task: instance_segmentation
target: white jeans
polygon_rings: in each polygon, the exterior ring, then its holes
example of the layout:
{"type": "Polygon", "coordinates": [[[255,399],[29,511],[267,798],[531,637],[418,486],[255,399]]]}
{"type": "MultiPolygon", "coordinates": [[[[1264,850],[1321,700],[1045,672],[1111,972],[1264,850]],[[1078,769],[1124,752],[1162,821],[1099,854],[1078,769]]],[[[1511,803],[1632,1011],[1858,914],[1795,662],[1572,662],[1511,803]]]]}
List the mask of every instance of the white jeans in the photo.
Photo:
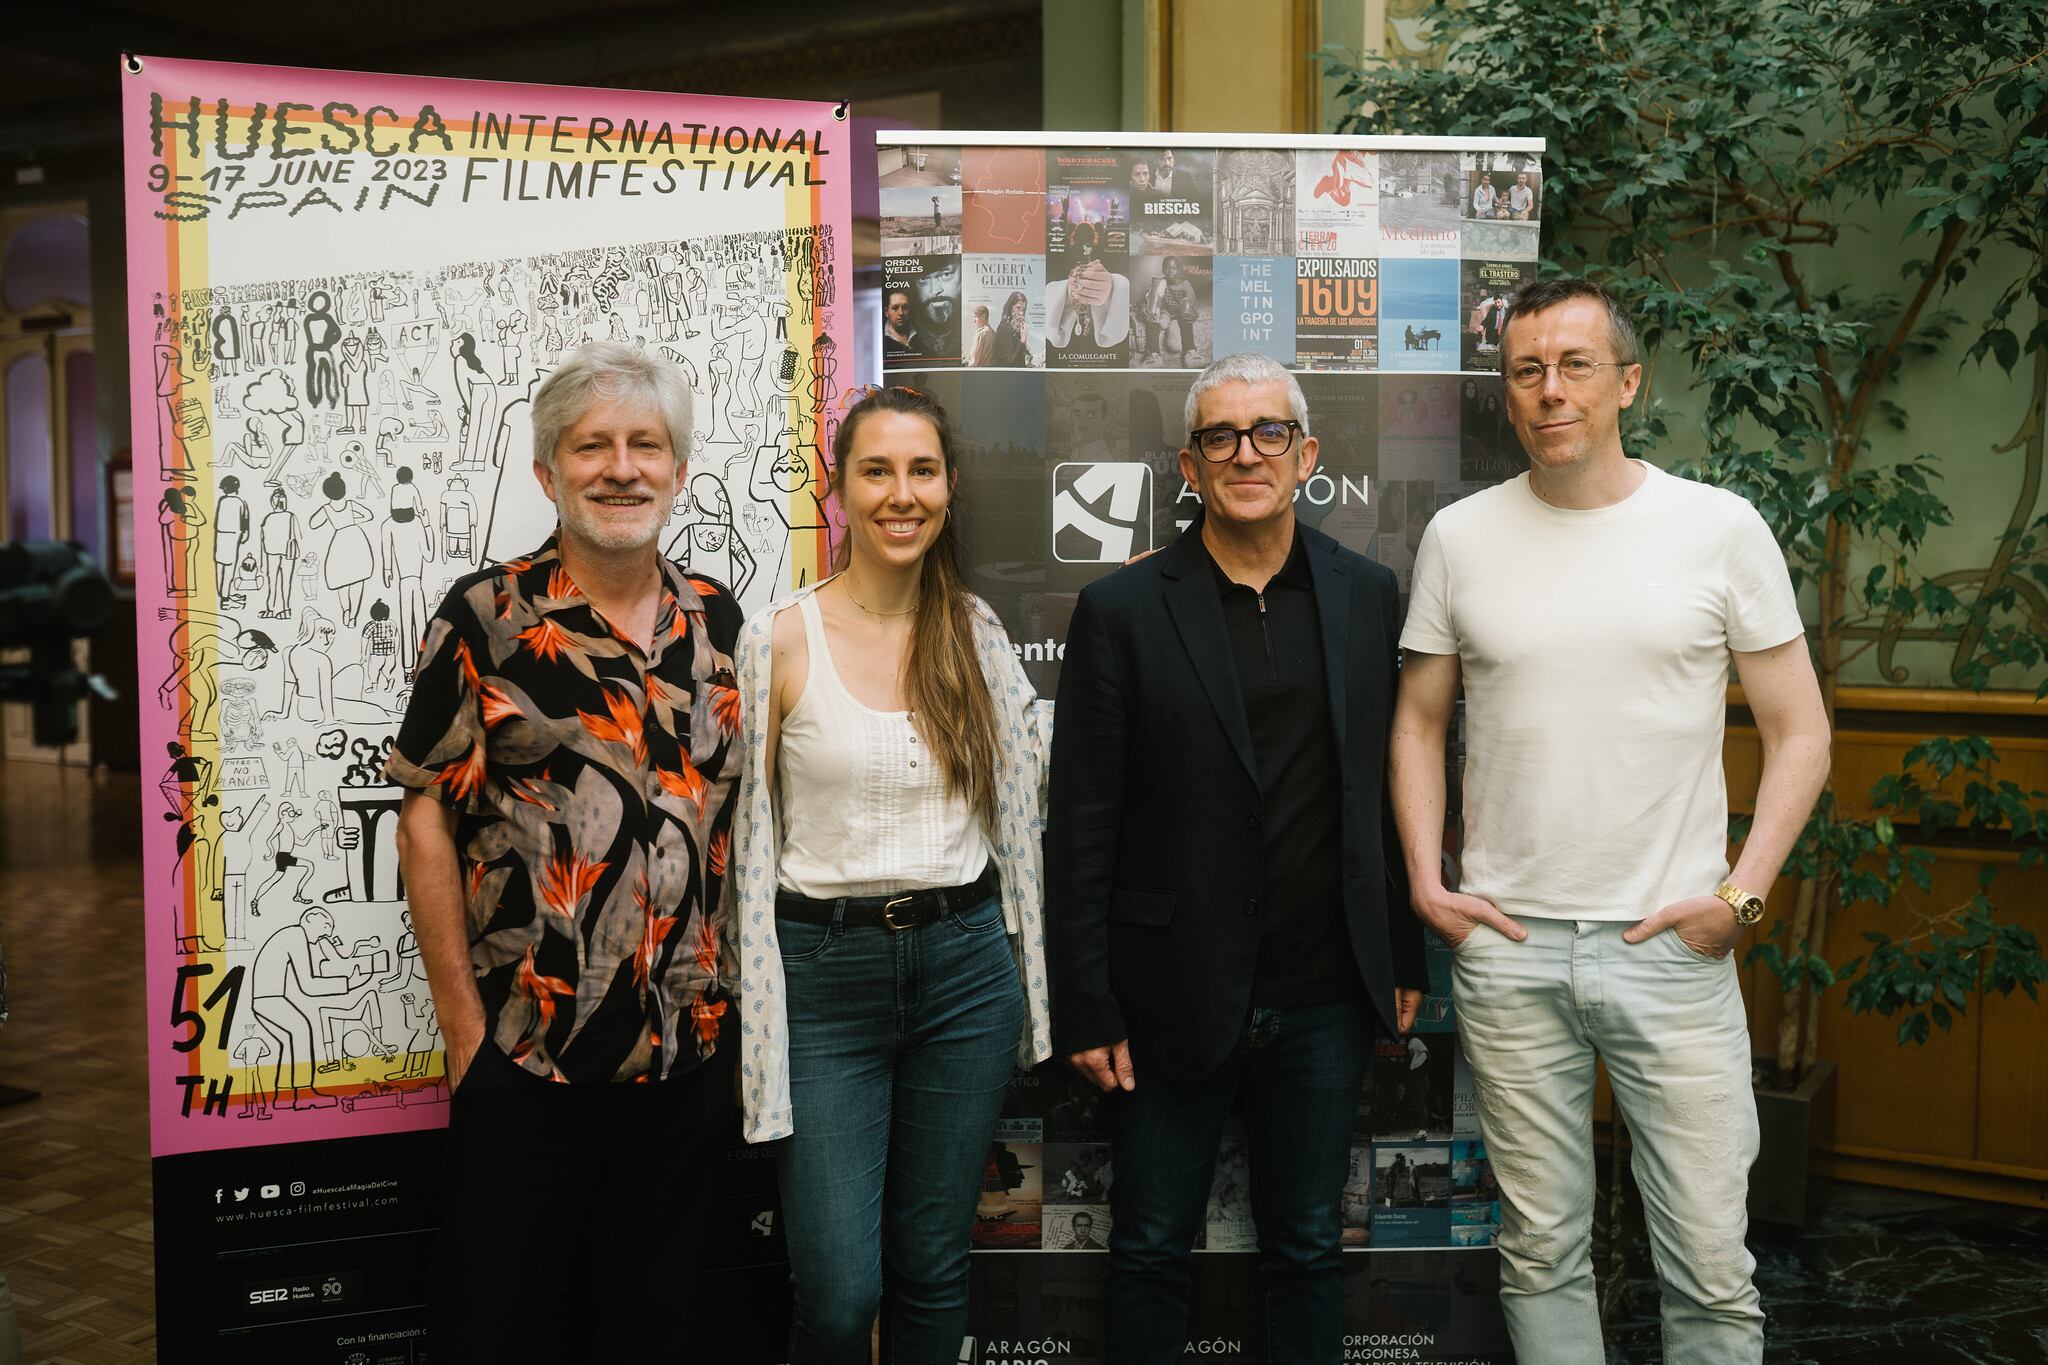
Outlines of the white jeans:
{"type": "Polygon", "coordinates": [[[1751,1280],[1755,1262],[1746,1247],[1748,1172],[1758,1153],[1758,1127],[1750,1077],[1750,1042],[1733,959],[1706,960],[1668,931],[1635,946],[1622,941],[1623,923],[1522,918],[1530,937],[1519,944],[1480,924],[1454,952],[1455,999],[1465,1050],[1477,1082],[1482,1130],[1501,1193],[1502,1301],[1520,1365],[1583,1365],[1604,1360],[1589,1253],[1595,1182],[1591,1133],[1596,1054],[1606,1062],[1618,1106],[1634,1138],[1633,1170],[1643,1196],[1661,1297],[1665,1365],[1754,1365],[1762,1359],[1763,1314],[1751,1280]]]}

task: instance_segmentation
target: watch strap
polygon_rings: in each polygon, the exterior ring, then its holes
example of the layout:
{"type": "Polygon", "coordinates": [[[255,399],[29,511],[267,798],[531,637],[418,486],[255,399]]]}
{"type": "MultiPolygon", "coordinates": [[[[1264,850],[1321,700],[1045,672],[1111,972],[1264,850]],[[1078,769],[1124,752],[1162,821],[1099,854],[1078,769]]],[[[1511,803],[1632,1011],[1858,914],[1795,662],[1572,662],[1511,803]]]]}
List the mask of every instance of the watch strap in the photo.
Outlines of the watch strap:
{"type": "Polygon", "coordinates": [[[1738,923],[1747,926],[1757,924],[1763,918],[1765,903],[1761,897],[1745,892],[1731,881],[1724,881],[1716,890],[1714,894],[1730,906],[1738,923]]]}

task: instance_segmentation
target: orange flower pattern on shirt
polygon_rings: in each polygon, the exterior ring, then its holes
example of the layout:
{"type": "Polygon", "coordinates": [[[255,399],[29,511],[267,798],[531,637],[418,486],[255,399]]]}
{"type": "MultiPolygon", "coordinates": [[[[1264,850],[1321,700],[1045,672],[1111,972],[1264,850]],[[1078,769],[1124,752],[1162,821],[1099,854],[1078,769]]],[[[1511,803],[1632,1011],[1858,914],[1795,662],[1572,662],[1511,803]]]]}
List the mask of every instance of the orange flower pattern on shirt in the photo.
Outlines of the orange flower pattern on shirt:
{"type": "Polygon", "coordinates": [[[642,731],[640,714],[633,697],[622,690],[605,688],[605,699],[609,714],[602,717],[579,711],[578,716],[592,735],[602,740],[626,744],[632,750],[636,764],[645,764],[647,757],[647,750],[642,731]]]}
{"type": "Polygon", "coordinates": [[[544,619],[528,629],[520,632],[516,638],[522,641],[541,659],[547,662],[555,662],[564,650],[572,647],[567,633],[551,619],[544,619]]]}
{"type": "Polygon", "coordinates": [[[580,910],[586,898],[596,886],[607,866],[604,862],[591,863],[571,852],[550,858],[539,876],[540,888],[548,908],[572,920],[580,910]]]}
{"type": "Polygon", "coordinates": [[[431,780],[436,783],[446,783],[451,800],[465,799],[477,791],[483,783],[487,766],[484,746],[479,743],[472,745],[463,759],[447,766],[431,780]]]}
{"type": "Polygon", "coordinates": [[[713,686],[711,690],[713,710],[721,729],[728,735],[738,733],[742,715],[740,692],[736,689],[713,686]]]}
{"type": "Polygon", "coordinates": [[[701,808],[706,792],[706,783],[701,774],[685,761],[680,771],[656,770],[656,778],[662,788],[670,794],[684,800],[689,800],[701,808]]]}
{"type": "Polygon", "coordinates": [[[487,728],[492,727],[504,720],[516,717],[519,713],[519,707],[498,688],[480,683],[477,688],[483,722],[487,728]]]}
{"type": "Polygon", "coordinates": [[[732,790],[741,757],[730,658],[740,626],[740,609],[726,590],[662,560],[663,591],[648,652],[620,637],[580,591],[551,542],[527,559],[494,566],[458,581],[430,624],[409,709],[385,771],[388,779],[455,807],[472,957],[491,1040],[531,1074],[573,1083],[643,1081],[690,1069],[719,1046],[729,993],[717,952],[723,884],[728,874],[732,790]]]}
{"type": "Polygon", "coordinates": [[[535,1007],[545,1022],[552,1023],[556,1012],[556,997],[576,995],[574,984],[556,977],[542,975],[536,971],[534,964],[534,948],[529,946],[521,962],[518,978],[519,987],[535,1002],[535,1007]]]}

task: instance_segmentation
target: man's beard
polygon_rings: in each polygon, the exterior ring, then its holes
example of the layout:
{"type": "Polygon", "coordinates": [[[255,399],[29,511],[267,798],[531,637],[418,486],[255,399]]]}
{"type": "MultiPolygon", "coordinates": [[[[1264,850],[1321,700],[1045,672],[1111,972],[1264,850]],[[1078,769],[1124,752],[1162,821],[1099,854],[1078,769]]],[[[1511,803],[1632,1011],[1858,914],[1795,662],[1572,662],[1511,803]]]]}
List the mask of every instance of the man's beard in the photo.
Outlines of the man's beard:
{"type": "Polygon", "coordinates": [[[616,491],[613,495],[646,494],[651,499],[634,520],[609,516],[583,497],[571,498],[558,507],[558,515],[565,529],[587,544],[606,551],[630,551],[645,548],[657,541],[666,519],[667,502],[655,490],[643,488],[616,491]]]}

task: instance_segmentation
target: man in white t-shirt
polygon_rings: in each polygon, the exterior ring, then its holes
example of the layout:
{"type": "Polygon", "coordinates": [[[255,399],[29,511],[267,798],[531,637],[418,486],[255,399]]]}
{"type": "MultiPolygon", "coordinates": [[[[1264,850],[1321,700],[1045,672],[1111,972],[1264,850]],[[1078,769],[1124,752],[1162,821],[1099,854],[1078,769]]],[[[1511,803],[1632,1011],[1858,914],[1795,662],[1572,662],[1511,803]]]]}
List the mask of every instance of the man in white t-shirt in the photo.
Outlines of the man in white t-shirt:
{"type": "Polygon", "coordinates": [[[1603,1358],[1589,1252],[1594,1179],[1589,1138],[1596,1055],[1605,1060],[1629,1128],[1662,1290],[1665,1359],[1671,1363],[1760,1361],[1763,1323],[1745,1242],[1747,1173],[1758,1151],[1748,1035],[1731,948],[1755,919],[1827,775],[1828,728],[1783,556],[1760,515],[1740,497],[1625,457],[1618,422],[1641,382],[1629,318],[1597,285],[1565,279],[1529,285],[1513,301],[1500,346],[1509,418],[1530,458],[1530,472],[1440,511],[1418,549],[1390,756],[1394,805],[1417,913],[1454,951],[1454,990],[1486,1141],[1502,1189],[1502,1300],[1522,1365],[1578,1365],[1603,1358]],[[1763,765],[1752,829],[1731,871],[1722,750],[1729,664],[1735,665],[1762,739],[1763,765]],[[1441,874],[1446,735],[1462,681],[1467,708],[1462,870],[1454,891],[1441,874]]]}
{"type": "Polygon", "coordinates": [[[1508,202],[1512,218],[1519,220],[1527,220],[1531,215],[1535,201],[1534,191],[1529,182],[1529,174],[1525,171],[1517,174],[1515,183],[1508,192],[1508,202]]]}

